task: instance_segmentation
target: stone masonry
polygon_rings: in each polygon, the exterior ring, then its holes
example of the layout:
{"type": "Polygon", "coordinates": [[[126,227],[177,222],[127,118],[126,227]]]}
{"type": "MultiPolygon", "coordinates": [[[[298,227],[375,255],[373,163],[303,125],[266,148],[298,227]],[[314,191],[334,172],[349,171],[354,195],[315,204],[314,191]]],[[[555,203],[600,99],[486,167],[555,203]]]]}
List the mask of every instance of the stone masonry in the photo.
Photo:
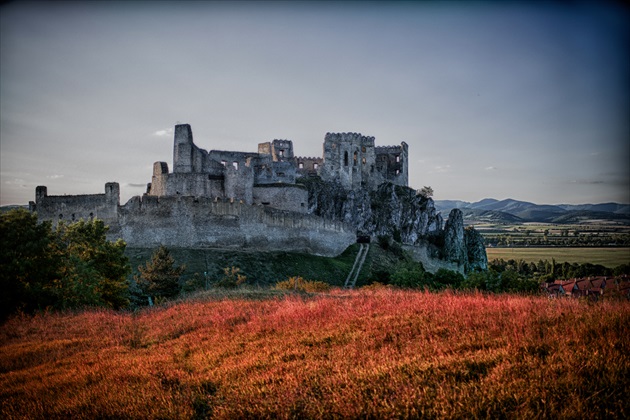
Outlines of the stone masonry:
{"type": "Polygon", "coordinates": [[[190,124],[175,125],[172,172],[166,162],[154,162],[152,178],[145,194],[131,198],[126,204],[120,206],[118,182],[106,183],[105,194],[49,196],[45,186],[36,187],[36,201],[30,203],[30,209],[37,212],[39,219],[53,222],[100,218],[110,226],[110,239],[123,238],[131,247],[152,247],[162,244],[172,247],[243,247],[264,250],[302,251],[323,255],[338,255],[360,236],[389,235],[414,251],[427,267],[455,267],[463,272],[469,268],[482,269],[486,266],[484,245],[474,233],[468,233],[464,240],[463,224],[451,216],[444,230],[441,215],[436,212],[431,199],[421,196],[408,186],[408,145],[403,142],[397,146],[375,146],[375,138],[356,133],[326,133],[324,140],[322,157],[295,157],[292,140],[275,140],[259,144],[256,152],[204,150],[195,145],[190,124]]]}

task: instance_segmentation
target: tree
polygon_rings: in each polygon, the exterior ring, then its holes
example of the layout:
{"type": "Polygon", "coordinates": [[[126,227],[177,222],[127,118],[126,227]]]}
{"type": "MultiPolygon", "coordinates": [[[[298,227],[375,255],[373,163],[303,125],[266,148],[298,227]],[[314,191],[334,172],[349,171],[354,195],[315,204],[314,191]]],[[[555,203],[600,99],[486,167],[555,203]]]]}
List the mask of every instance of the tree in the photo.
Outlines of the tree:
{"type": "Polygon", "coordinates": [[[433,196],[434,192],[431,186],[424,186],[418,193],[418,195],[423,196],[421,197],[429,198],[433,196]]]}
{"type": "Polygon", "coordinates": [[[465,279],[461,273],[454,271],[441,268],[436,271],[433,277],[433,281],[436,287],[441,289],[442,288],[451,287],[457,289],[460,285],[465,279]]]}
{"type": "Polygon", "coordinates": [[[31,311],[48,307],[61,308],[74,308],[84,306],[104,306],[117,309],[128,305],[128,287],[127,276],[130,271],[128,260],[124,253],[126,245],[122,240],[111,242],[106,239],[107,228],[101,220],[68,224],[60,223],[54,231],[50,222],[38,223],[36,214],[20,209],[2,214],[0,225],[0,284],[3,289],[0,312],[3,317],[17,310],[31,311]]]}
{"type": "Polygon", "coordinates": [[[181,288],[179,283],[180,277],[185,270],[185,266],[175,267],[175,261],[170,252],[165,246],[161,245],[153,254],[151,260],[147,262],[145,266],[138,266],[140,274],[134,277],[139,286],[150,296],[157,298],[171,298],[178,295],[181,288]]]}
{"type": "Polygon", "coordinates": [[[57,305],[64,308],[86,306],[102,306],[117,309],[127,306],[129,302],[129,284],[127,278],[131,271],[128,259],[124,253],[127,244],[120,239],[113,243],[105,238],[108,228],[102,220],[97,219],[90,221],[79,221],[71,224],[59,223],[55,232],[54,252],[61,264],[59,275],[50,287],[58,300],[57,305]]]}
{"type": "Polygon", "coordinates": [[[58,267],[58,263],[53,257],[50,247],[52,241],[51,222],[38,223],[36,215],[24,209],[16,209],[2,214],[0,218],[0,286],[3,290],[0,294],[0,320],[16,310],[29,311],[52,304],[52,297],[46,289],[46,285],[55,277],[58,267]]]}
{"type": "Polygon", "coordinates": [[[227,288],[235,288],[246,281],[247,277],[240,273],[240,268],[236,267],[225,267],[223,271],[224,271],[224,275],[222,279],[215,284],[216,287],[227,288]]]}

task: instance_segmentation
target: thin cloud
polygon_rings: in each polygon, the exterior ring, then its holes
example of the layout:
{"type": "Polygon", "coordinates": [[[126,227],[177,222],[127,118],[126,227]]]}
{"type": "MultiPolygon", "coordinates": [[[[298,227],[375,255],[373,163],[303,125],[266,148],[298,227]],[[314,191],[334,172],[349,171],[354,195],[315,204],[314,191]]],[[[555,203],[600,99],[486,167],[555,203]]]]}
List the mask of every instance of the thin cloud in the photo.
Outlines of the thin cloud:
{"type": "Polygon", "coordinates": [[[153,135],[159,137],[169,137],[173,135],[174,133],[174,132],[173,128],[169,128],[167,129],[159,130],[154,132],[153,135]]]}
{"type": "Polygon", "coordinates": [[[490,166],[483,168],[487,171],[493,171],[498,169],[497,167],[493,166],[490,166]]]}
{"type": "Polygon", "coordinates": [[[449,164],[445,165],[438,165],[434,166],[432,173],[443,173],[450,172],[451,168],[451,165],[447,165],[449,164]]]}
{"type": "Polygon", "coordinates": [[[13,179],[5,181],[5,184],[13,186],[20,188],[28,188],[24,179],[14,178],[13,179]]]}
{"type": "Polygon", "coordinates": [[[46,178],[49,179],[57,179],[62,178],[65,176],[63,175],[58,174],[54,174],[52,175],[47,175],[46,178]]]}
{"type": "Polygon", "coordinates": [[[146,183],[128,183],[127,186],[135,188],[144,188],[146,187],[146,183]]]}
{"type": "Polygon", "coordinates": [[[570,180],[569,182],[570,184],[587,185],[593,185],[604,184],[604,181],[598,180],[578,179],[574,179],[576,180],[570,180]]]}

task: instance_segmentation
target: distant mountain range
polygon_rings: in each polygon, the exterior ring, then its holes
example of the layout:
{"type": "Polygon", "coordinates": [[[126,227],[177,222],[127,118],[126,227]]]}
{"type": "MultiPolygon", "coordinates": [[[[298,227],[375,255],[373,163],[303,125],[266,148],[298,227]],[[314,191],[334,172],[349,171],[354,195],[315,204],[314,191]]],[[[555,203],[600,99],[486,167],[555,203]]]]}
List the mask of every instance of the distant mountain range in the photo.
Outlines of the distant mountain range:
{"type": "Polygon", "coordinates": [[[489,198],[473,203],[457,200],[435,200],[436,209],[442,212],[443,216],[447,217],[449,212],[454,208],[458,208],[463,211],[465,220],[484,221],[498,223],[519,223],[528,222],[551,223],[578,223],[593,220],[607,220],[626,221],[630,224],[630,205],[613,203],[569,205],[570,204],[548,205],[543,205],[511,199],[499,200],[489,198]]]}

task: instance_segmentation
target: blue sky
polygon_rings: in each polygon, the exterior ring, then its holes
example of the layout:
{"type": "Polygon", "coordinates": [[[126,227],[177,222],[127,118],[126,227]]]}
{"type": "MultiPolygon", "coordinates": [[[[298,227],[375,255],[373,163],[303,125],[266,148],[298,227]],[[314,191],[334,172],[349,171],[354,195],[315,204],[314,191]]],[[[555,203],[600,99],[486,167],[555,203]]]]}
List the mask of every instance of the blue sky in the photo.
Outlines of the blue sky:
{"type": "Polygon", "coordinates": [[[172,127],[177,123],[191,123],[196,143],[204,149],[255,151],[258,143],[275,139],[292,139],[297,156],[321,156],[325,132],[353,132],[376,137],[378,145],[410,144],[410,187],[432,186],[435,199],[479,200],[487,197],[510,198],[549,204],[571,203],[630,202],[630,10],[619,3],[421,2],[274,3],[166,2],[107,3],[103,2],[19,3],[4,4],[0,9],[0,204],[24,204],[33,199],[36,185],[47,185],[50,195],[102,193],[106,182],[120,182],[123,202],[145,191],[155,161],[172,162],[172,127]]]}

